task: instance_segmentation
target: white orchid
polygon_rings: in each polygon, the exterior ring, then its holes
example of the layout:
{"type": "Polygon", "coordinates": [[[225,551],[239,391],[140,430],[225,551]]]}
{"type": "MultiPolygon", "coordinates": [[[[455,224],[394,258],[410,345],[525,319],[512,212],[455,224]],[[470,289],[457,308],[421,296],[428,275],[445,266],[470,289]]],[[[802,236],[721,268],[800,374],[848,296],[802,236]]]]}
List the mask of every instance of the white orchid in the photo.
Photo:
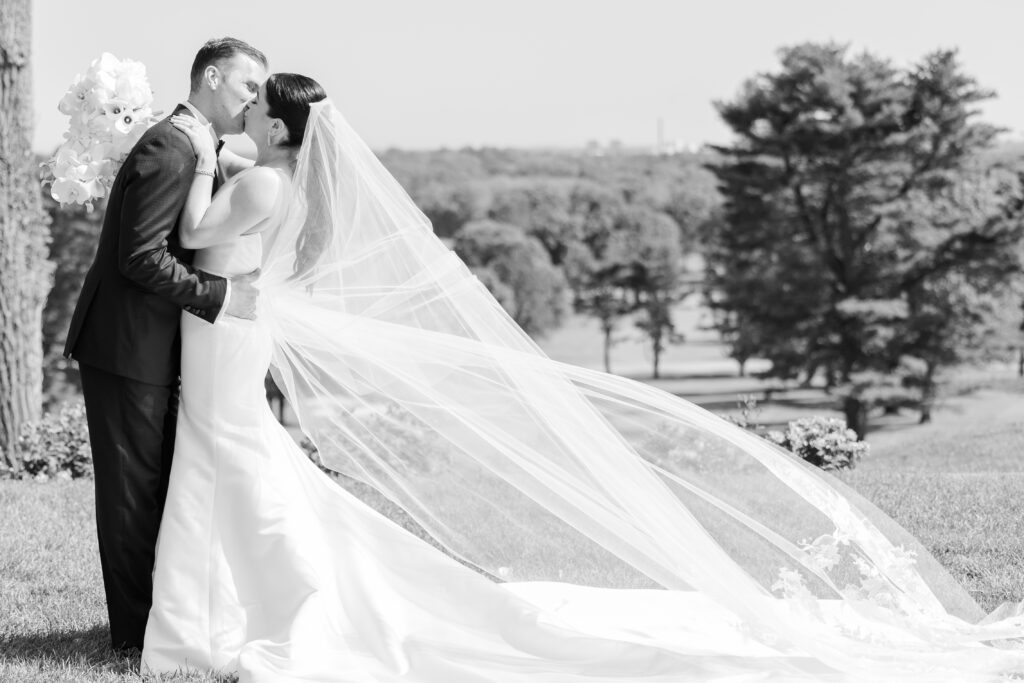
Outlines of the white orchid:
{"type": "Polygon", "coordinates": [[[107,195],[123,160],[155,119],[152,107],[153,97],[143,63],[131,60],[120,60],[110,53],[103,53],[98,59],[93,60],[85,74],[77,74],[57,106],[59,111],[69,116],[69,125],[62,144],[45,166],[44,183],[52,183],[51,194],[60,204],[85,204],[91,208],[93,201],[107,195]]]}
{"type": "Polygon", "coordinates": [[[88,84],[81,75],[78,75],[73,82],[58,105],[58,109],[62,114],[70,115],[83,107],[88,89],[88,84]]]}
{"type": "Polygon", "coordinates": [[[91,200],[96,198],[91,191],[95,189],[95,183],[87,183],[77,180],[66,178],[55,180],[51,188],[51,195],[59,202],[63,205],[68,204],[85,204],[91,200]]]}
{"type": "Polygon", "coordinates": [[[130,110],[124,110],[114,121],[113,125],[115,130],[122,135],[126,136],[132,133],[136,122],[134,111],[130,110]]]}

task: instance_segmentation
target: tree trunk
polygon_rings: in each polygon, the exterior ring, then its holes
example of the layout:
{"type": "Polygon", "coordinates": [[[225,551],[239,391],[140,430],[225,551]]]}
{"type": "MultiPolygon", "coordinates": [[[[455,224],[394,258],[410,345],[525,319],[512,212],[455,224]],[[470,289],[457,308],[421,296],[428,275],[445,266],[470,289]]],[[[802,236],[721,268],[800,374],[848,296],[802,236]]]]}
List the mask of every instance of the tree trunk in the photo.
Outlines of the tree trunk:
{"type": "Polygon", "coordinates": [[[932,419],[931,411],[936,397],[937,389],[935,382],[935,366],[929,363],[923,381],[919,424],[930,423],[932,419]]]}
{"type": "Polygon", "coordinates": [[[660,359],[662,348],[659,340],[654,342],[653,349],[653,379],[660,379],[660,359]]]}
{"type": "Polygon", "coordinates": [[[31,150],[32,128],[30,52],[31,40],[31,0],[0,0],[0,463],[13,466],[14,447],[22,424],[39,418],[42,404],[42,343],[41,330],[42,310],[50,284],[51,267],[47,260],[48,231],[46,218],[41,209],[37,167],[31,150]]]}
{"type": "Polygon", "coordinates": [[[603,345],[603,356],[605,372],[611,374],[610,359],[610,350],[612,343],[612,337],[613,327],[610,325],[603,325],[604,338],[603,345]]]}
{"type": "Polygon", "coordinates": [[[866,437],[867,429],[867,407],[864,401],[855,396],[849,396],[844,399],[843,406],[847,427],[851,429],[857,434],[858,438],[862,440],[866,437]]]}
{"type": "Polygon", "coordinates": [[[818,371],[818,364],[812,364],[804,369],[804,377],[801,382],[801,386],[806,387],[812,387],[814,379],[818,371]]]}

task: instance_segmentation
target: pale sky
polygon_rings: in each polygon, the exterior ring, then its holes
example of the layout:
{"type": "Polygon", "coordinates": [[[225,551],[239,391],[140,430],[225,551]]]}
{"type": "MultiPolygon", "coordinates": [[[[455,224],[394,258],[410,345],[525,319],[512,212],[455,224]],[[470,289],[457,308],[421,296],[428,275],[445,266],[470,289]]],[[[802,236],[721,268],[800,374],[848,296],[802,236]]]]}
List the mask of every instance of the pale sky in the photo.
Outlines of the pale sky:
{"type": "Polygon", "coordinates": [[[58,144],[67,120],[55,107],[74,76],[104,51],[145,63],[159,109],[169,110],[187,95],[188,72],[196,50],[208,38],[229,35],[246,40],[268,54],[272,70],[303,73],[319,80],[371,147],[435,148],[445,146],[579,147],[592,139],[650,146],[656,139],[658,118],[663,120],[665,138],[693,145],[730,139],[713,108],[712,100],[731,98],[745,78],[777,67],[776,48],[805,41],[837,40],[908,65],[938,47],[959,47],[965,68],[999,96],[983,108],[986,121],[1024,131],[1024,3],[1008,0],[935,1],[895,0],[704,0],[268,0],[179,0],[175,1],[34,0],[35,149],[46,153],[58,144]]]}

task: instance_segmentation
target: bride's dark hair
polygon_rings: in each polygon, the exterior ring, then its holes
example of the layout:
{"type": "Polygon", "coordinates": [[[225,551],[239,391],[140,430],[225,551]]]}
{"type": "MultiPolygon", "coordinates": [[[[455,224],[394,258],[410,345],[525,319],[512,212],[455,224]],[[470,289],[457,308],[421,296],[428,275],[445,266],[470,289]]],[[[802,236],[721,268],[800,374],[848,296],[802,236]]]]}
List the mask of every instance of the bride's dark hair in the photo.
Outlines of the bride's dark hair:
{"type": "Polygon", "coordinates": [[[297,148],[301,146],[312,103],[324,100],[327,96],[322,86],[313,79],[302,75],[289,73],[274,73],[266,80],[266,99],[269,117],[282,119],[288,132],[288,140],[281,144],[287,147],[297,148]]]}
{"type": "MultiPolygon", "coordinates": [[[[310,104],[326,99],[326,92],[318,82],[306,76],[290,73],[274,73],[266,81],[267,116],[282,119],[288,134],[287,140],[280,144],[297,150],[302,144],[310,114],[310,104]]],[[[297,239],[293,278],[297,278],[311,271],[321,256],[329,241],[332,231],[327,210],[330,205],[330,195],[326,185],[327,178],[310,177],[309,186],[304,188],[307,213],[303,227],[297,239]]],[[[325,150],[313,149],[309,154],[323,154],[325,150]]]]}

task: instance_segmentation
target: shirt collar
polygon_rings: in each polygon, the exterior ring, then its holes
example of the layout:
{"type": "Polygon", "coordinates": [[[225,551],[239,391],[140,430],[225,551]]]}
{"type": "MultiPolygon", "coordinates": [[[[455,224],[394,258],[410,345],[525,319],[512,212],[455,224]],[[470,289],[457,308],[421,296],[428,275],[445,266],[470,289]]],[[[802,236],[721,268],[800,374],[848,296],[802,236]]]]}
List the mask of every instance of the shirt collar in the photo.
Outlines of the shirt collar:
{"type": "Polygon", "coordinates": [[[198,121],[208,129],[216,147],[220,144],[220,140],[217,136],[212,125],[209,121],[193,104],[186,100],[181,104],[185,107],[193,114],[198,121]]]}

